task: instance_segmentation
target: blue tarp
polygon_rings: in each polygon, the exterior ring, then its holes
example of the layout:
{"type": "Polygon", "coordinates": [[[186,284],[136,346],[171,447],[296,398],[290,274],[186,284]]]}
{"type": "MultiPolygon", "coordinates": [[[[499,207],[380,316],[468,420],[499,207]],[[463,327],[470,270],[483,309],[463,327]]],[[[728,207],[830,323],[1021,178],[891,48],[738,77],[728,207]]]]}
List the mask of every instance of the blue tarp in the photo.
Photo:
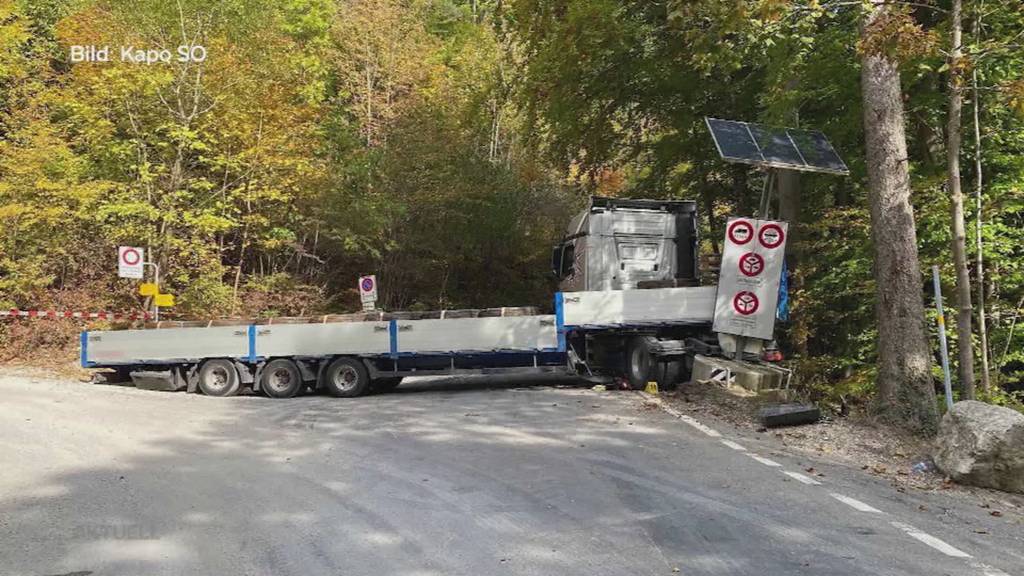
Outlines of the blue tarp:
{"type": "Polygon", "coordinates": [[[788,282],[788,268],[784,259],[783,263],[779,288],[779,295],[776,316],[779,321],[789,321],[789,305],[788,282]]]}

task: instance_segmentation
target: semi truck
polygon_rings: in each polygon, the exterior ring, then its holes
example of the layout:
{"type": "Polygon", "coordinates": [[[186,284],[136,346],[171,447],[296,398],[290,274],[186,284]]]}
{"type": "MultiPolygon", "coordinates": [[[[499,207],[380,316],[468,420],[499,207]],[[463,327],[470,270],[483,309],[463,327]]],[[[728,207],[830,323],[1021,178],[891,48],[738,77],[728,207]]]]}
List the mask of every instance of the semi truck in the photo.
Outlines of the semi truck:
{"type": "Polygon", "coordinates": [[[695,202],[619,199],[592,197],[585,209],[572,219],[563,238],[552,252],[552,270],[560,282],[550,315],[531,309],[496,309],[486,314],[479,311],[443,311],[416,314],[378,311],[338,317],[326,316],[295,323],[275,323],[271,320],[186,326],[164,323],[147,328],[83,331],[80,337],[81,366],[136,380],[155,378],[166,382],[169,389],[230,397],[246,387],[273,398],[289,398],[307,389],[322,390],[339,397],[357,397],[371,390],[389,390],[410,376],[527,372],[572,374],[593,380],[624,379],[635,389],[654,381],[667,388],[686,378],[695,355],[721,353],[719,337],[712,332],[717,287],[699,285],[697,212],[695,202]]]}

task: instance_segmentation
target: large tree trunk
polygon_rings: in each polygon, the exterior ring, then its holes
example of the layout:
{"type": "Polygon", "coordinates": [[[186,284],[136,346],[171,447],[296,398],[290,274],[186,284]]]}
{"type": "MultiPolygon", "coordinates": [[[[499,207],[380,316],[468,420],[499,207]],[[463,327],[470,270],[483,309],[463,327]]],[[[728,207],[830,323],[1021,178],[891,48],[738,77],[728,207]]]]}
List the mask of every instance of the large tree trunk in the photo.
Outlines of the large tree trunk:
{"type": "Polygon", "coordinates": [[[951,15],[952,38],[949,64],[947,144],[948,188],[951,198],[951,211],[952,247],[956,277],[957,299],[958,372],[963,398],[975,399],[971,288],[967,263],[964,200],[961,183],[960,162],[962,132],[961,127],[962,103],[962,75],[960,68],[962,57],[962,0],[953,0],[951,15]]]}
{"type": "MultiPolygon", "coordinates": [[[[930,372],[931,363],[924,322],[923,285],[918,256],[914,214],[911,205],[904,114],[899,73],[896,63],[881,54],[867,53],[862,58],[862,83],[867,165],[876,287],[879,367],[877,379],[878,394],[875,405],[876,412],[884,419],[916,431],[931,433],[938,427],[934,388],[930,372]]],[[[874,6],[868,17],[868,26],[890,8],[880,0],[873,0],[874,6]]]]}

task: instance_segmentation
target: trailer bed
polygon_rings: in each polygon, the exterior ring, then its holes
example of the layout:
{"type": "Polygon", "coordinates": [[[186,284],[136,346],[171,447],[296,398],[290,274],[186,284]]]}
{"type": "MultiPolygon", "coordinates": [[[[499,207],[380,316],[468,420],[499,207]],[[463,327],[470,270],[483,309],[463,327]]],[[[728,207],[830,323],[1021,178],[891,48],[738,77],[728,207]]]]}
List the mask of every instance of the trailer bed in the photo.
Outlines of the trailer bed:
{"type": "Polygon", "coordinates": [[[578,331],[617,330],[655,326],[710,325],[714,317],[715,287],[691,287],[619,291],[556,293],[554,315],[337,322],[305,324],[258,324],[158,329],[91,331],[81,334],[81,362],[84,367],[191,365],[213,358],[225,358],[254,365],[272,358],[326,359],[340,355],[394,361],[389,363],[395,371],[403,358],[473,357],[473,366],[503,365],[515,357],[535,365],[563,363],[567,347],[567,336],[578,331]]]}

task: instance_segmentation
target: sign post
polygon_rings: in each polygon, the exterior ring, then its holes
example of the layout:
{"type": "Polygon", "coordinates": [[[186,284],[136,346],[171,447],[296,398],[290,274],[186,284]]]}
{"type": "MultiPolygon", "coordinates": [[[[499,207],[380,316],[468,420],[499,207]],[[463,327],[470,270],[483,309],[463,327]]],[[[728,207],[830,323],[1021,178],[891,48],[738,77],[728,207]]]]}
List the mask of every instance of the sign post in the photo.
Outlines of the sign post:
{"type": "Polygon", "coordinates": [[[717,332],[738,336],[737,357],[741,357],[744,338],[772,339],[783,263],[788,225],[784,222],[739,218],[731,218],[727,224],[713,328],[717,332]]]}
{"type": "Polygon", "coordinates": [[[935,302],[937,313],[938,334],[940,343],[941,360],[944,377],[944,389],[947,409],[952,411],[953,405],[950,369],[949,362],[947,341],[939,269],[938,265],[933,265],[933,284],[935,296],[935,302]]]}
{"type": "Polygon", "coordinates": [[[376,309],[375,304],[378,297],[378,289],[375,275],[361,276],[358,281],[358,287],[364,311],[372,311],[376,309]]]}

